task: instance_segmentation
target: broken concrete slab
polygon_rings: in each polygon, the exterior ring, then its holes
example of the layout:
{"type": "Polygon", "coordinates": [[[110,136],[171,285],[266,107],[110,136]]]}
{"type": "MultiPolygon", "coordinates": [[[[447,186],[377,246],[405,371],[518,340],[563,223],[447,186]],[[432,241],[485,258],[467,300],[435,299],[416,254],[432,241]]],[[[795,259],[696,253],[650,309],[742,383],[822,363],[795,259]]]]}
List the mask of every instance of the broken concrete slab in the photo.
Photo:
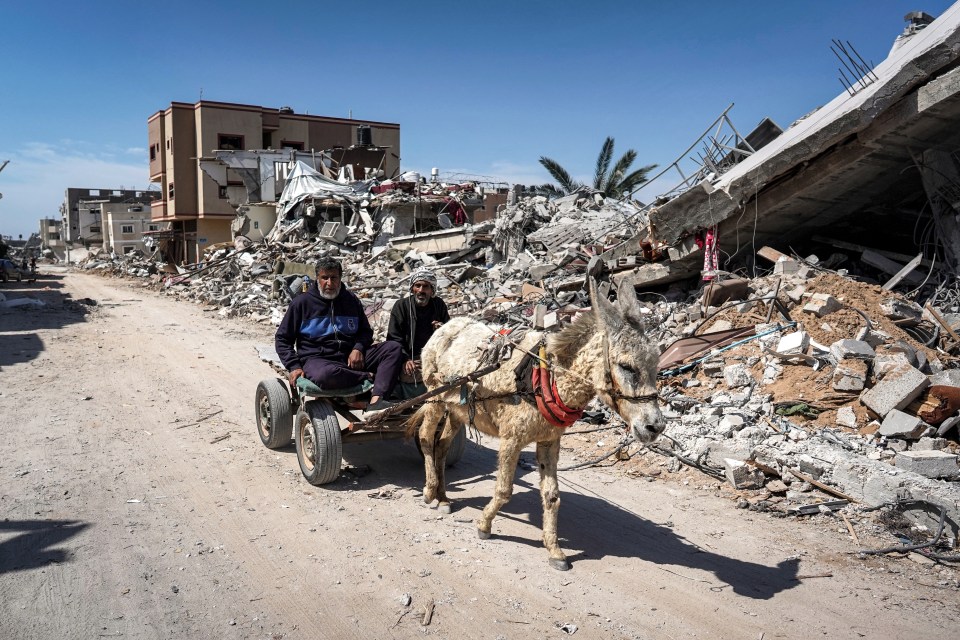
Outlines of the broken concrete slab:
{"type": "Polygon", "coordinates": [[[954,478],[960,471],[957,462],[957,455],[951,454],[937,450],[912,450],[898,453],[895,459],[895,464],[899,468],[916,473],[925,477],[934,479],[943,478],[954,478]]]}
{"type": "Polygon", "coordinates": [[[929,381],[926,375],[911,366],[901,366],[886,375],[878,384],[861,394],[860,401],[872,411],[882,417],[886,416],[889,412],[895,409],[902,409],[919,396],[929,385],[929,381]]]}
{"type": "Polygon", "coordinates": [[[858,392],[863,390],[866,384],[867,376],[867,365],[864,360],[854,359],[847,359],[841,361],[836,367],[832,375],[831,385],[834,390],[848,392],[858,392]]]}
{"type": "Polygon", "coordinates": [[[919,438],[927,429],[929,426],[915,416],[908,414],[894,408],[886,414],[878,432],[879,435],[891,438],[898,438],[914,440],[919,438]]]}
{"type": "Polygon", "coordinates": [[[853,339],[842,339],[833,343],[830,348],[831,354],[837,362],[848,359],[872,360],[876,355],[873,348],[867,342],[853,339]]]}
{"type": "Polygon", "coordinates": [[[803,308],[804,312],[814,314],[819,317],[823,317],[835,311],[839,310],[842,306],[838,300],[832,296],[828,294],[817,293],[812,295],[810,301],[803,308]]]}
{"type": "Polygon", "coordinates": [[[726,478],[735,489],[757,489],[762,487],[765,479],[763,472],[756,468],[742,461],[725,457],[723,461],[726,478]]]}

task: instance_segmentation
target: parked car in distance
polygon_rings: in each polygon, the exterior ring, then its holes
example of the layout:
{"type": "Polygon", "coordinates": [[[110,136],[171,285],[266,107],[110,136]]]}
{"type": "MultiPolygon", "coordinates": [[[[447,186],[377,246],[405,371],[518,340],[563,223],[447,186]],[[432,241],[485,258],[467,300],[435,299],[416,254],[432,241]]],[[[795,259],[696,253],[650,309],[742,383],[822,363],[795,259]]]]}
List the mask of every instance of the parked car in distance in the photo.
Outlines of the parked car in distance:
{"type": "Polygon", "coordinates": [[[22,281],[23,274],[19,268],[9,259],[0,259],[0,281],[7,282],[11,280],[15,280],[18,282],[22,281]]]}

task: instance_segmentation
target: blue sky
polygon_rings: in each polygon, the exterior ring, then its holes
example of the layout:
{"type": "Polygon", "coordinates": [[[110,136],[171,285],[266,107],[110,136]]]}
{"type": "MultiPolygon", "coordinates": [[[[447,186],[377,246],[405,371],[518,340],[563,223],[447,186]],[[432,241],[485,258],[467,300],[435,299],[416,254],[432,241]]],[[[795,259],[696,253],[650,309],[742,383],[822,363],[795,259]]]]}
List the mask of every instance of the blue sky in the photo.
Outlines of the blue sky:
{"type": "Polygon", "coordinates": [[[864,58],[879,64],[904,26],[903,15],[917,9],[939,16],[952,2],[945,0],[674,2],[543,1],[433,2],[180,2],[147,3],[106,0],[90,3],[52,1],[5,3],[0,12],[0,159],[11,162],[0,175],[0,234],[16,237],[36,231],[40,217],[56,217],[66,187],[147,189],[147,118],[173,101],[212,100],[294,108],[296,112],[401,123],[401,167],[412,170],[468,173],[528,184],[550,180],[537,161],[542,154],[558,161],[576,177],[589,180],[603,138],[615,137],[617,156],[630,147],[638,151],[637,165],[671,163],[731,102],[733,123],[745,134],[766,116],[784,127],[842,92],[830,43],[833,38],[851,42],[864,58]]]}

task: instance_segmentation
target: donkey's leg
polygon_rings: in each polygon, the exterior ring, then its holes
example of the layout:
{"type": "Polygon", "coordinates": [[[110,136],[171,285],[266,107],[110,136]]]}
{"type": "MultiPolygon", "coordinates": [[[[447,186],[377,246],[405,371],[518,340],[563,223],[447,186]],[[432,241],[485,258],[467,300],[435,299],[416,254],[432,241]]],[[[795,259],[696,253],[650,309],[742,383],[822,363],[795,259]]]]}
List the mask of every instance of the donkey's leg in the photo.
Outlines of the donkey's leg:
{"type": "Polygon", "coordinates": [[[493,519],[500,508],[509,501],[513,491],[514,478],[518,461],[522,446],[516,439],[510,438],[501,439],[498,455],[498,466],[496,484],[493,498],[484,509],[481,516],[477,521],[478,535],[482,540],[490,537],[493,519]]]}
{"type": "Polygon", "coordinates": [[[559,438],[555,440],[537,443],[536,452],[541,479],[540,484],[540,490],[543,506],[543,542],[550,555],[549,564],[554,568],[560,570],[567,570],[571,567],[558,543],[557,527],[560,502],[560,496],[557,478],[557,471],[560,448],[559,438]]]}
{"type": "Polygon", "coordinates": [[[440,480],[437,474],[437,468],[434,447],[438,424],[443,417],[445,409],[441,403],[427,403],[425,411],[417,434],[424,460],[425,473],[424,502],[432,503],[436,498],[440,480]]]}
{"type": "Polygon", "coordinates": [[[446,484],[445,479],[446,457],[453,439],[460,425],[455,425],[452,415],[448,413],[444,422],[444,428],[440,431],[435,448],[434,457],[438,482],[438,490],[437,494],[438,506],[438,510],[442,513],[450,514],[452,510],[451,504],[445,493],[446,484]]]}

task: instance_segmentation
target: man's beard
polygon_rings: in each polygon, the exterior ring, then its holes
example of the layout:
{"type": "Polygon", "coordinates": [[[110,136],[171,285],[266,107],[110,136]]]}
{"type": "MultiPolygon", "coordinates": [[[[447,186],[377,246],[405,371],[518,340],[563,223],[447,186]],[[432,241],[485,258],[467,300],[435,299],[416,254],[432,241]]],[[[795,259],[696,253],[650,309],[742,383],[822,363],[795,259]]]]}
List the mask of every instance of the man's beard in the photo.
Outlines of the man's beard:
{"type": "Polygon", "coordinates": [[[417,305],[423,307],[427,306],[430,300],[430,296],[426,294],[414,294],[414,298],[417,305]]]}
{"type": "Polygon", "coordinates": [[[330,293],[325,292],[322,288],[317,288],[319,289],[319,293],[322,298],[327,300],[331,300],[335,299],[339,295],[341,288],[339,285],[335,291],[330,293]]]}

